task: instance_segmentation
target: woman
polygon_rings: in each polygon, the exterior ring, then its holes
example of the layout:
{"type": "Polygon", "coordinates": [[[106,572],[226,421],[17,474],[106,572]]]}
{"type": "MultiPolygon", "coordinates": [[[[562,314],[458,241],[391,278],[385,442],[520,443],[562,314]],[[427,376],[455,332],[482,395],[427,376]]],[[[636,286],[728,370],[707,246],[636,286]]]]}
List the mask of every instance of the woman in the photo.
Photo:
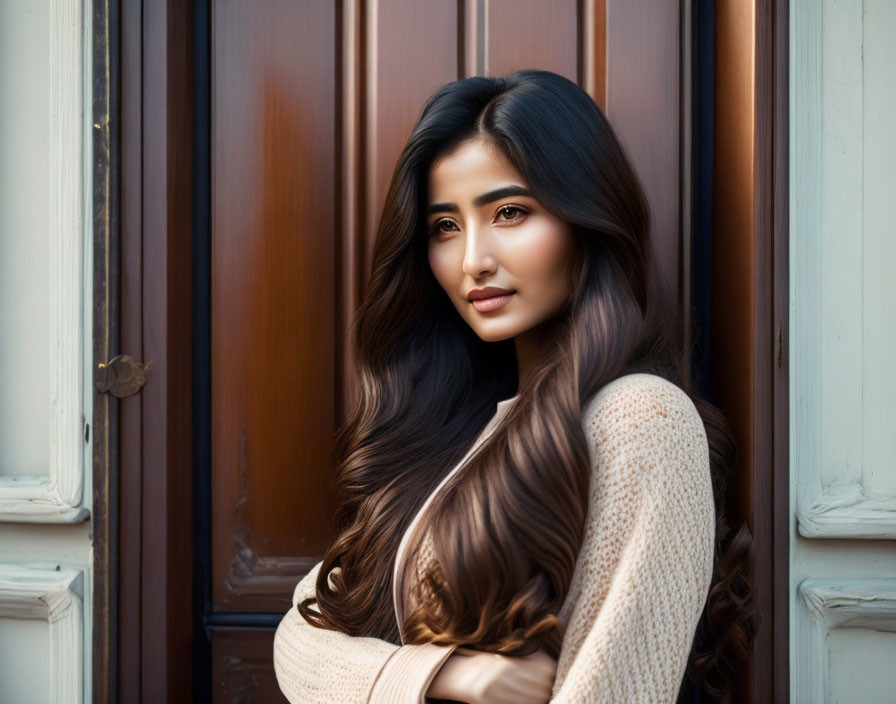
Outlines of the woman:
{"type": "Polygon", "coordinates": [[[280,688],[292,702],[395,702],[454,701],[485,704],[563,702],[668,702],[696,698],[728,700],[732,666],[749,651],[755,627],[755,608],[746,574],[751,541],[745,527],[733,536],[724,519],[725,478],[733,462],[733,441],[721,413],[693,393],[694,381],[680,363],[678,322],[657,287],[644,192],[610,125],[590,97],[571,81],[550,72],[529,70],[499,78],[473,77],[444,85],[427,100],[397,164],[377,234],[368,294],[355,321],[360,402],[339,433],[337,539],[295,589],[293,604],[274,636],[274,665],[280,688]]]}

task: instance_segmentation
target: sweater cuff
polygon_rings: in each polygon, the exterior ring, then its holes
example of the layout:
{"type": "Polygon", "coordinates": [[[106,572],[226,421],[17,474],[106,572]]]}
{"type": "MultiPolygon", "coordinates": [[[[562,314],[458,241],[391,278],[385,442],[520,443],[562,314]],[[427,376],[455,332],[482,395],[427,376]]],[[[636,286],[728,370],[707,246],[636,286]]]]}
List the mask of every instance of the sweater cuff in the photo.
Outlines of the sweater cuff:
{"type": "Polygon", "coordinates": [[[380,672],[369,697],[368,704],[426,704],[426,691],[440,668],[457,646],[444,646],[425,643],[402,645],[394,652],[380,672]]]}

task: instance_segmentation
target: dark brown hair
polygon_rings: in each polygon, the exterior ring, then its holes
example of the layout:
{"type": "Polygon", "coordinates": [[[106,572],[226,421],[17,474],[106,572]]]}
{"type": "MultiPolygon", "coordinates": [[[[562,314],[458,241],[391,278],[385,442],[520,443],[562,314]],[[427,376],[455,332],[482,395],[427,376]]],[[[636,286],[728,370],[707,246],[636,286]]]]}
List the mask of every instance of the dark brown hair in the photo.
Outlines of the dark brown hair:
{"type": "MultiPolygon", "coordinates": [[[[621,375],[640,371],[660,375],[686,391],[703,419],[709,446],[717,517],[715,570],[680,695],[690,698],[696,685],[717,701],[729,701],[733,666],[748,654],[758,622],[749,575],[752,539],[745,524],[734,534],[725,518],[726,481],[736,458],[732,432],[719,410],[696,394],[697,380],[683,365],[681,320],[658,285],[646,198],[632,166],[607,119],[588,94],[567,78],[546,71],[522,70],[503,77],[473,77],[443,85],[426,101],[395,168],[376,236],[369,288],[354,322],[360,400],[337,435],[337,537],[326,552],[316,584],[316,596],[299,603],[299,611],[311,625],[401,643],[392,602],[393,568],[397,547],[411,519],[444,475],[461,459],[495,411],[495,402],[519,392],[519,397],[499,427],[435,497],[414,538],[431,531],[436,569],[426,575],[420,605],[404,622],[404,642],[435,642],[522,656],[542,648],[557,658],[561,642],[556,616],[566,597],[584,532],[591,467],[581,416],[583,405],[604,385],[621,375]],[[487,343],[478,338],[455,310],[428,267],[425,213],[427,176],[434,160],[470,138],[484,139],[508,158],[542,207],[573,225],[580,250],[575,265],[576,290],[567,308],[541,328],[548,354],[518,389],[514,340],[487,343]]],[[[408,559],[399,580],[403,584],[414,561],[408,559]]]]}

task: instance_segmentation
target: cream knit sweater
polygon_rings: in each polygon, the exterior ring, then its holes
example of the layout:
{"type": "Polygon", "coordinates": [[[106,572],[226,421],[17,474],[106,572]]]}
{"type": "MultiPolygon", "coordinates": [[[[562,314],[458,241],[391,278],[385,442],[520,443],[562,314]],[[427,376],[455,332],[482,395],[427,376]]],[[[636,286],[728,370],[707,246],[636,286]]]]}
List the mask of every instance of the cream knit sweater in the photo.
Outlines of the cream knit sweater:
{"type": "MultiPolygon", "coordinates": [[[[654,374],[636,373],[617,378],[595,393],[583,408],[582,423],[589,442],[592,470],[586,529],[567,598],[558,615],[564,634],[550,703],[674,703],[681,683],[694,634],[709,588],[713,563],[715,518],[707,439],[702,421],[693,403],[679,387],[654,374]]],[[[357,637],[308,625],[294,606],[301,599],[313,595],[320,562],[295,587],[292,607],[285,615],[275,633],[273,659],[278,685],[292,704],[422,704],[430,682],[454,648],[429,644],[397,644],[371,637],[357,637]]],[[[495,413],[466,456],[493,430],[518,397],[499,402],[495,413]]],[[[433,496],[429,497],[403,536],[394,567],[398,568],[407,539],[433,496]]],[[[404,609],[400,595],[392,593],[399,624],[404,609]]],[[[425,541],[417,562],[422,565],[428,557],[425,541]]]]}

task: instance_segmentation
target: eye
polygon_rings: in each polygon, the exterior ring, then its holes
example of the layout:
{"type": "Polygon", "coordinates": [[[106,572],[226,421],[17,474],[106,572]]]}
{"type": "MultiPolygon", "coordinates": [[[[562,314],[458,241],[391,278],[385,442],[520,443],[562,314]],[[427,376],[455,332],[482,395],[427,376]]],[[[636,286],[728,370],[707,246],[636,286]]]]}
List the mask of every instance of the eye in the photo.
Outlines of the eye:
{"type": "Polygon", "coordinates": [[[448,231],[441,228],[442,224],[453,224],[452,220],[446,219],[442,219],[433,224],[429,231],[429,235],[432,236],[437,235],[441,233],[447,232],[448,231]]]}
{"type": "MultiPolygon", "coordinates": [[[[529,210],[520,206],[507,204],[501,207],[497,213],[499,222],[510,223],[518,221],[524,216],[529,213],[529,210]]],[[[449,232],[454,230],[443,229],[443,225],[454,225],[453,221],[449,219],[441,219],[432,225],[428,233],[430,237],[449,232]]]]}
{"type": "MultiPolygon", "coordinates": [[[[505,205],[500,208],[498,212],[498,216],[505,215],[508,213],[520,213],[524,215],[528,213],[528,210],[519,206],[513,205],[505,205]]],[[[521,218],[521,216],[517,216],[509,219],[503,219],[502,222],[513,222],[521,218]]]]}

